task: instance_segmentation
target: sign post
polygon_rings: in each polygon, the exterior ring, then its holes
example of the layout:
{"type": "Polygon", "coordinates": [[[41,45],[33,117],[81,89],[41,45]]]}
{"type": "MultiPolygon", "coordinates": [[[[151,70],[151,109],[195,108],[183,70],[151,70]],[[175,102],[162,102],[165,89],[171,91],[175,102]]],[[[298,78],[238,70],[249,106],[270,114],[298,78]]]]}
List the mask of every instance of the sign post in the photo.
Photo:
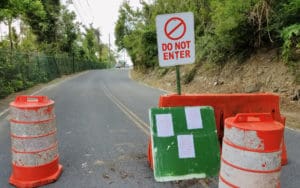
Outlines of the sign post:
{"type": "Polygon", "coordinates": [[[179,66],[186,64],[191,64],[195,62],[195,50],[194,27],[194,18],[193,13],[189,12],[184,13],[180,13],[159,15],[156,18],[156,24],[157,38],[159,58],[159,64],[161,67],[176,66],[177,90],[178,94],[181,95],[180,74],[179,66]]]}
{"type": "Polygon", "coordinates": [[[177,91],[178,95],[181,95],[181,90],[180,75],[180,66],[178,65],[176,65],[176,77],[177,91]]]}

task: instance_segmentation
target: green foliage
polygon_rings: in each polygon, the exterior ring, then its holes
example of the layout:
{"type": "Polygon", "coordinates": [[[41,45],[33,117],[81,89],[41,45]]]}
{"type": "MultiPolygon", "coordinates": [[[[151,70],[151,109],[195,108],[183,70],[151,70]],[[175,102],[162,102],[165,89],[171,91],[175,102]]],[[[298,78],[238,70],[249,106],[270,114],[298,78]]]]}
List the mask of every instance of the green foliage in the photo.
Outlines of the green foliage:
{"type": "Polygon", "coordinates": [[[128,30],[126,26],[126,21],[128,20],[126,12],[126,8],[127,10],[129,6],[128,4],[123,4],[124,8],[121,7],[119,11],[119,18],[115,26],[115,30],[116,44],[119,48],[120,50],[124,48],[125,48],[124,39],[125,36],[129,34],[128,30]]]}
{"type": "Polygon", "coordinates": [[[285,61],[287,62],[291,60],[292,60],[293,50],[296,49],[300,49],[300,24],[295,24],[285,28],[284,29],[281,34],[284,41],[282,55],[285,61]]]}
{"type": "Polygon", "coordinates": [[[141,42],[141,47],[145,57],[144,56],[145,62],[144,60],[146,68],[153,68],[156,64],[157,66],[157,59],[156,61],[157,55],[157,46],[156,31],[150,28],[151,29],[146,28],[145,32],[142,33],[141,42]]]}
{"type": "Polygon", "coordinates": [[[69,74],[89,69],[96,69],[105,68],[114,61],[114,55],[109,55],[111,50],[104,44],[100,41],[100,30],[90,26],[85,28],[85,32],[81,32],[80,23],[76,22],[76,14],[60,4],[60,0],[2,0],[0,6],[0,23],[4,22],[7,27],[9,32],[8,36],[4,36],[0,42],[0,99],[11,93],[25,89],[38,83],[47,82],[58,77],[65,74],[69,74]],[[14,20],[20,21],[20,34],[18,34],[12,24],[14,20]]]}
{"type": "MultiPolygon", "coordinates": [[[[296,38],[286,37],[282,33],[290,32],[295,33],[295,24],[298,25],[300,18],[300,0],[188,0],[184,1],[180,0],[155,0],[150,3],[142,2],[142,9],[133,10],[126,2],[120,7],[119,14],[119,18],[115,27],[116,43],[120,50],[125,48],[131,57],[135,66],[144,69],[151,68],[158,66],[157,59],[157,53],[155,21],[156,16],[160,14],[183,12],[190,11],[194,13],[195,25],[196,53],[196,62],[203,60],[220,63],[225,62],[228,58],[235,57],[242,59],[247,57],[256,50],[260,48],[277,48],[283,45],[283,57],[294,56],[291,52],[297,48],[298,34],[296,38]]],[[[294,59],[290,57],[287,59],[294,59]]]]}
{"type": "Polygon", "coordinates": [[[56,41],[59,29],[58,30],[59,25],[58,24],[59,16],[61,8],[59,0],[42,0],[42,6],[44,10],[44,12],[43,16],[36,14],[36,11],[30,11],[26,12],[26,19],[27,23],[31,26],[33,33],[37,36],[37,40],[40,42],[52,43],[56,41]]]}
{"type": "MultiPolygon", "coordinates": [[[[276,13],[272,18],[271,28],[272,28],[276,31],[274,32],[279,32],[285,27],[287,27],[291,25],[299,23],[300,17],[300,1],[298,0],[291,0],[285,1],[287,0],[282,0],[274,7],[274,11],[276,11],[276,13]]],[[[280,35],[276,36],[280,38],[280,35]]]]}
{"type": "Polygon", "coordinates": [[[100,37],[101,36],[97,36],[96,33],[100,35],[100,32],[96,29],[92,27],[92,25],[91,24],[89,28],[85,28],[86,32],[85,34],[85,38],[83,40],[83,46],[85,50],[84,49],[85,57],[85,58],[96,61],[97,59],[96,53],[99,53],[99,49],[100,47],[98,41],[98,37],[100,37]]]}
{"type": "MultiPolygon", "coordinates": [[[[33,33],[30,27],[24,24],[21,24],[21,32],[23,35],[22,41],[20,43],[18,47],[18,50],[25,52],[30,52],[37,51],[38,47],[38,44],[36,40],[36,36],[33,33]]],[[[4,46],[3,48],[5,48],[4,46]]]]}
{"type": "Polygon", "coordinates": [[[73,52],[73,48],[77,39],[78,35],[80,32],[79,24],[73,22],[76,18],[76,16],[74,12],[70,12],[67,8],[63,6],[61,9],[61,13],[60,18],[58,21],[58,29],[59,29],[57,41],[58,41],[59,49],[61,51],[70,54],[73,52]]]}
{"type": "Polygon", "coordinates": [[[251,27],[249,23],[248,25],[247,15],[250,11],[251,0],[229,0],[225,1],[211,1],[211,8],[212,9],[211,16],[211,27],[212,32],[209,32],[210,28],[208,28],[208,32],[213,34],[207,34],[203,36],[207,43],[207,47],[203,46],[203,48],[210,53],[212,53],[205,57],[215,62],[221,61],[225,61],[229,57],[236,54],[242,49],[247,49],[251,48],[253,37],[249,37],[251,27]]]}
{"type": "Polygon", "coordinates": [[[4,21],[4,23],[8,25],[9,35],[8,35],[10,43],[10,49],[12,50],[14,49],[14,45],[13,40],[14,40],[14,36],[12,25],[13,20],[21,16],[23,16],[29,13],[39,17],[43,17],[45,12],[40,1],[38,0],[25,0],[27,1],[21,0],[9,0],[5,2],[6,4],[0,10],[0,21],[4,21]]]}
{"type": "Polygon", "coordinates": [[[50,81],[60,76],[77,72],[89,69],[95,69],[106,68],[105,64],[94,61],[85,60],[63,55],[49,56],[41,54],[31,53],[27,53],[15,52],[14,51],[12,55],[8,50],[0,49],[0,98],[3,98],[11,93],[26,89],[36,84],[50,81]]]}
{"type": "Polygon", "coordinates": [[[183,82],[184,84],[188,84],[192,81],[193,81],[194,78],[197,72],[197,68],[195,67],[183,77],[183,82]]]}

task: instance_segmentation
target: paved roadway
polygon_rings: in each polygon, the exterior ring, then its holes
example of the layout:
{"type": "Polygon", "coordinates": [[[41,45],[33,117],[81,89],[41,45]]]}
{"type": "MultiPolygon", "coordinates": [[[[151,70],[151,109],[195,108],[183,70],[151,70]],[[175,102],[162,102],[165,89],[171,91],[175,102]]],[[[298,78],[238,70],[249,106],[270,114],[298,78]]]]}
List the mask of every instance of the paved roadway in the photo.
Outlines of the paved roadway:
{"type": "MultiPolygon", "coordinates": [[[[159,90],[150,88],[130,80],[128,76],[128,70],[117,69],[105,70],[89,71],[57,84],[48,86],[40,91],[39,94],[47,95],[56,101],[55,109],[57,117],[58,136],[60,159],[61,163],[64,167],[64,172],[57,182],[46,186],[52,188],[73,187],[71,188],[113,187],[120,188],[161,187],[165,188],[174,187],[187,187],[191,188],[196,187],[217,187],[217,182],[213,179],[206,181],[185,181],[166,183],[156,183],[153,178],[153,173],[148,167],[146,154],[149,131],[147,127],[148,121],[148,109],[157,105],[158,97],[165,92],[159,90]]],[[[289,164],[282,169],[281,184],[282,188],[296,188],[300,187],[300,148],[298,143],[300,139],[300,133],[286,129],[286,138],[289,157],[289,164]]],[[[11,172],[10,162],[11,160],[9,130],[9,124],[4,113],[0,120],[0,188],[12,187],[7,182],[11,172]]]]}

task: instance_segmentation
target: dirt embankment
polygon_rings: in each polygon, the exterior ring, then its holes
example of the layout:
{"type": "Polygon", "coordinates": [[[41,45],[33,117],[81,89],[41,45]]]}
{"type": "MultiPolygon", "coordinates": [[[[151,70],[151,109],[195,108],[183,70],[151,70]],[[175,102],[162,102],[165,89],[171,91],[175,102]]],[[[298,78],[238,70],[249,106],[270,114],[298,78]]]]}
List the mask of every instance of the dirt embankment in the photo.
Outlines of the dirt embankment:
{"type": "MultiPolygon", "coordinates": [[[[300,95],[300,84],[295,75],[295,70],[293,74],[291,68],[279,60],[274,51],[269,51],[267,52],[257,54],[243,63],[239,63],[235,61],[228,63],[221,67],[210,63],[204,63],[200,65],[189,65],[181,66],[182,93],[248,93],[265,92],[278,94],[280,97],[280,106],[282,114],[287,117],[287,125],[292,128],[300,129],[300,95]]],[[[159,68],[145,73],[141,73],[133,70],[131,74],[133,79],[140,81],[152,86],[172,92],[176,92],[176,77],[174,68],[164,69],[159,68]]],[[[300,75],[300,65],[296,70],[296,74],[300,75]]]]}

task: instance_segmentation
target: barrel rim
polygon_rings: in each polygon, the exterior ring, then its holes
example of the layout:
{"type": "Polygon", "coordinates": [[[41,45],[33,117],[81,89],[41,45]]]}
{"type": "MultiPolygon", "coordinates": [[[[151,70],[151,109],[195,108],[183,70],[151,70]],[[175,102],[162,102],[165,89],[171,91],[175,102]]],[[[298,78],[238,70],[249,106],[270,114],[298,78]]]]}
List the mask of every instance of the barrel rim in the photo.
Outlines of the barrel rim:
{"type": "Polygon", "coordinates": [[[272,121],[254,122],[234,122],[234,117],[230,117],[225,119],[225,125],[223,125],[227,128],[233,128],[233,127],[241,130],[252,131],[262,131],[269,132],[276,131],[280,131],[284,130],[284,125],[278,121],[272,120],[272,121]],[[255,124],[255,130],[254,128],[253,130],[254,126],[250,126],[248,125],[252,125],[255,124]]]}
{"type": "Polygon", "coordinates": [[[9,104],[10,107],[13,107],[18,109],[27,110],[34,110],[46,107],[54,106],[55,102],[54,101],[49,99],[49,101],[42,103],[32,103],[20,102],[16,102],[14,101],[9,104]]]}

